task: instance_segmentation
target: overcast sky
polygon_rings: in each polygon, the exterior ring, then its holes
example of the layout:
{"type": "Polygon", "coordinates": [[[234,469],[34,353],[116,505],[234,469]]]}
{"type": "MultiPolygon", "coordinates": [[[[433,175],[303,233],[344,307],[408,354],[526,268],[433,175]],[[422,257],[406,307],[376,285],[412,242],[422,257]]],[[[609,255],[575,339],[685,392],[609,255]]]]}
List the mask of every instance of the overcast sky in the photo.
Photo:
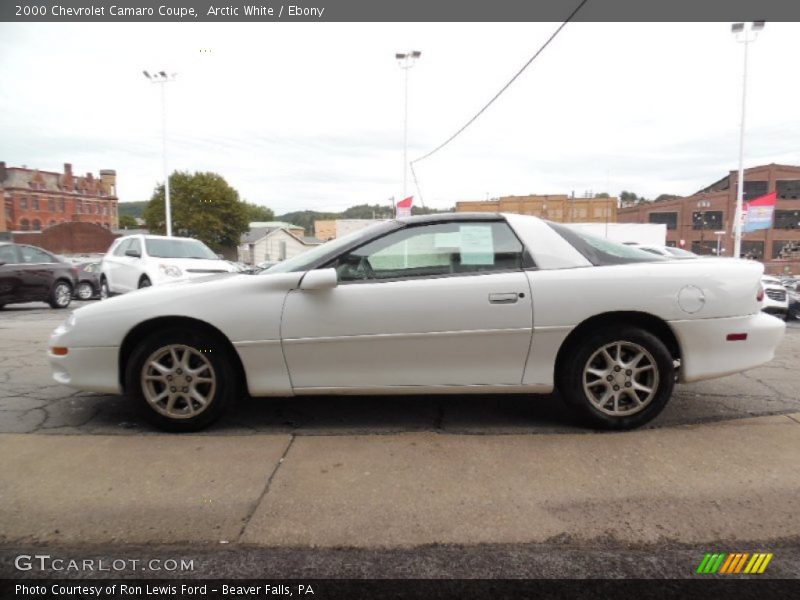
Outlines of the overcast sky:
{"type": "MultiPolygon", "coordinates": [[[[0,31],[0,161],[55,171],[70,161],[78,173],[116,168],[120,201],[147,200],[162,177],[159,90],[142,76],[142,69],[177,71],[179,79],[167,87],[170,169],[217,171],[249,201],[269,206],[279,213],[302,209],[339,210],[355,204],[380,203],[403,196],[403,76],[393,53],[420,49],[422,57],[410,72],[409,158],[418,157],[442,142],[472,116],[524,63],[558,25],[543,23],[481,24],[336,24],[332,23],[176,24],[2,24],[0,31]]],[[[728,24],[627,24],[570,23],[508,91],[469,129],[442,151],[417,165],[424,204],[444,209],[457,201],[509,195],[631,190],[651,198],[661,193],[690,194],[737,168],[743,46],[731,35],[728,24]]],[[[750,52],[746,166],[774,162],[800,165],[800,78],[795,67],[800,53],[800,24],[768,23],[750,52]]]]}

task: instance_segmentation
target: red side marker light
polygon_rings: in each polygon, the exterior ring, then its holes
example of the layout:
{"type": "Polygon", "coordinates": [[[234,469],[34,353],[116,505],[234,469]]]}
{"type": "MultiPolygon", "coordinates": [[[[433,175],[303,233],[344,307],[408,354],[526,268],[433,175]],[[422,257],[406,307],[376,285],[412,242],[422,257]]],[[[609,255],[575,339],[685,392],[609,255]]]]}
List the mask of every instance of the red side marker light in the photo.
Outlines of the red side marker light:
{"type": "Polygon", "coordinates": [[[760,287],[758,292],[757,293],[756,300],[759,302],[763,301],[765,293],[764,287],[760,287]]]}
{"type": "Polygon", "coordinates": [[[52,347],[51,349],[51,353],[55,355],[60,356],[67,355],[68,353],[68,348],[64,347],[52,347]]]}
{"type": "Polygon", "coordinates": [[[747,339],[747,333],[732,333],[727,335],[726,340],[729,341],[743,341],[747,339]]]}

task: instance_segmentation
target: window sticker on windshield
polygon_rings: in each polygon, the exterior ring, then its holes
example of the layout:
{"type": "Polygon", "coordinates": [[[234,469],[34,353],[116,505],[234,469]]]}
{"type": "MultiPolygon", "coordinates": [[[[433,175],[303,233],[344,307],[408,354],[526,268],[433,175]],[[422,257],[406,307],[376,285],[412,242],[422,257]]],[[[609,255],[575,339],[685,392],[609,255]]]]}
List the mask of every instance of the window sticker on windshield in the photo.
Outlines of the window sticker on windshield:
{"type": "Polygon", "coordinates": [[[490,226],[482,225],[462,225],[460,228],[460,239],[461,265],[494,265],[494,252],[492,234],[492,230],[490,226]]]}

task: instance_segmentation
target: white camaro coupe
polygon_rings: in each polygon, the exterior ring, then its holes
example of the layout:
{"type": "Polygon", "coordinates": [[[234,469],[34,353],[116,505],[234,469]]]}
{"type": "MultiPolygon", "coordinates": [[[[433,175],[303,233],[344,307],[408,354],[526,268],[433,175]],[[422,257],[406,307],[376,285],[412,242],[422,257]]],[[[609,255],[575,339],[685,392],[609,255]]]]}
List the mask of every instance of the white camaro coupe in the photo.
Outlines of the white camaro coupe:
{"type": "Polygon", "coordinates": [[[83,390],[130,395],[157,426],[174,431],[196,430],[212,423],[239,395],[284,396],[315,394],[418,394],[510,392],[548,393],[556,389],[590,426],[625,430],[649,422],[666,406],[676,381],[691,382],[735,373],[770,361],[784,333],[784,322],[762,312],[761,263],[735,259],[670,260],[530,216],[458,213],[405,218],[383,222],[320,246],[257,275],[227,274],[149,288],[78,309],[51,335],[49,353],[56,381],[83,390]]]}

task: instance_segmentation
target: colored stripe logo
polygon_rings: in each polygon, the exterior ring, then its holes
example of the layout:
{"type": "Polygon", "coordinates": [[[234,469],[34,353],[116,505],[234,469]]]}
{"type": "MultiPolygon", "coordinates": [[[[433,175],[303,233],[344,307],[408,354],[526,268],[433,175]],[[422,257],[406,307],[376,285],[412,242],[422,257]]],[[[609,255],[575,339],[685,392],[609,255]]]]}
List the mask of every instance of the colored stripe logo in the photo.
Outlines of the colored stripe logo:
{"type": "Polygon", "coordinates": [[[760,574],[764,572],[773,557],[773,553],[706,553],[703,559],[697,568],[696,574],[760,574]]]}

